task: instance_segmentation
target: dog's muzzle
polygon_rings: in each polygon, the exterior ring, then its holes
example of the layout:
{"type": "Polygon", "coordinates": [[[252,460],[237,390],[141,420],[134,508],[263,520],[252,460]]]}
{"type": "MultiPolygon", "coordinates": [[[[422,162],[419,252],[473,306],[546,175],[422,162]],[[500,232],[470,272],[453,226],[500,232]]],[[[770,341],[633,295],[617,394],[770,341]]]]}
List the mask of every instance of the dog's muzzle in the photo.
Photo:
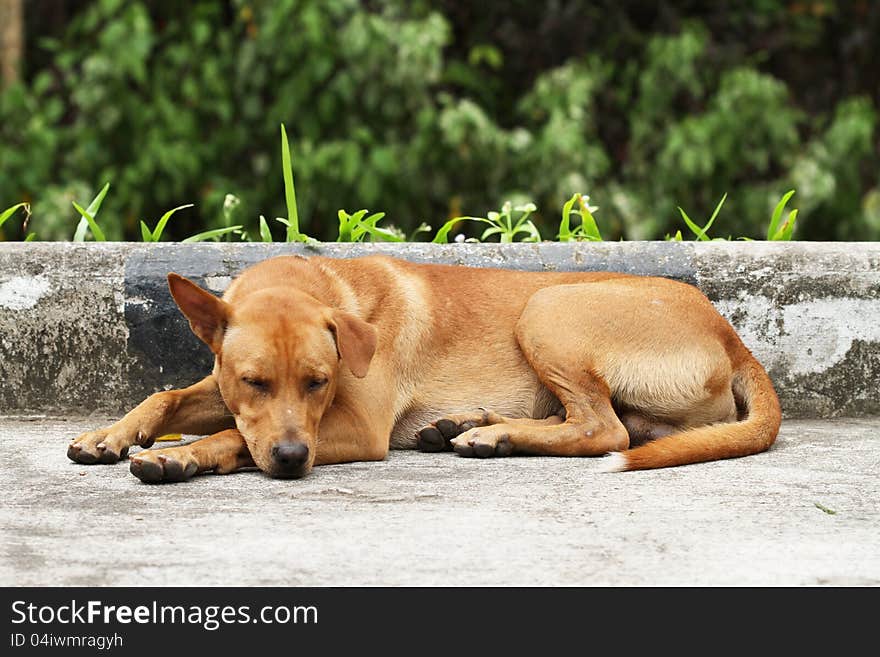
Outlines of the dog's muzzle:
{"type": "Polygon", "coordinates": [[[307,466],[309,459],[309,448],[307,444],[301,441],[282,441],[271,448],[272,465],[271,476],[283,478],[296,478],[307,474],[307,466]]]}

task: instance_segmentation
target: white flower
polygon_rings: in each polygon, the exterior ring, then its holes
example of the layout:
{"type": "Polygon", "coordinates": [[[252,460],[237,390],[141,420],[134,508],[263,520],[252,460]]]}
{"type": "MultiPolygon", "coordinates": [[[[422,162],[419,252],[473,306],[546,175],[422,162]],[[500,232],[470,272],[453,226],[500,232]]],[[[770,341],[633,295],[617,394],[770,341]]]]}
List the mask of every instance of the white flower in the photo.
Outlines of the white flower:
{"type": "Polygon", "coordinates": [[[590,199],[589,195],[580,195],[580,201],[590,214],[597,212],[599,208],[598,206],[592,206],[588,204],[590,199]]]}
{"type": "Polygon", "coordinates": [[[233,194],[226,194],[224,200],[223,207],[224,211],[228,212],[240,205],[241,201],[238,197],[233,194]]]}

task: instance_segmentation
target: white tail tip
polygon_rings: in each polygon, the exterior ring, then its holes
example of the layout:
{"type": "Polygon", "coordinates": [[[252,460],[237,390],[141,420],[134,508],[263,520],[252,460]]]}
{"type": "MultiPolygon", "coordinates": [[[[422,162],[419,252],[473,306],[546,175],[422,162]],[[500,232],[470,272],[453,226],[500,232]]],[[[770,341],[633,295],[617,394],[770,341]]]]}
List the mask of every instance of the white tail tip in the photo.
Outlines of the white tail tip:
{"type": "Polygon", "coordinates": [[[600,466],[600,472],[604,473],[621,472],[627,470],[627,458],[622,452],[611,452],[602,459],[600,466]]]}

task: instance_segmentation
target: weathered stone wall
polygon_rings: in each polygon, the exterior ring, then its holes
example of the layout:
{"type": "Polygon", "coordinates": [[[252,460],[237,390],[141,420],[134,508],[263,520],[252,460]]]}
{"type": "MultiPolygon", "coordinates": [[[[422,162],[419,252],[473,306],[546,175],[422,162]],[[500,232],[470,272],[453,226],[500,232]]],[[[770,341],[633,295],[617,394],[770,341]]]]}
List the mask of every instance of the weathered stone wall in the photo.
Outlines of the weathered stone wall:
{"type": "Polygon", "coordinates": [[[164,277],[171,270],[189,277],[218,294],[223,291],[233,276],[248,265],[271,256],[292,253],[352,257],[381,252],[415,261],[534,270],[611,270],[670,277],[698,285],[730,321],[771,374],[788,417],[821,417],[880,414],[880,243],[698,243],[624,242],[565,244],[383,244],[306,246],[281,244],[138,244],[0,243],[0,415],[82,415],[90,412],[121,413],[152,391],[189,384],[210,371],[211,353],[194,337],[169,296],[164,277]]]}

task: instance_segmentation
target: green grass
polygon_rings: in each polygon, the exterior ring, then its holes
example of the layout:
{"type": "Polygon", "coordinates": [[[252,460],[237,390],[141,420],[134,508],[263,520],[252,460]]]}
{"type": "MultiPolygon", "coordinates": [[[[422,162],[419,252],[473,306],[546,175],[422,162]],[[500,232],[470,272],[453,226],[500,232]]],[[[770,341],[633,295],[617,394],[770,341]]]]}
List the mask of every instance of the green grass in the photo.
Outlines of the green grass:
{"type": "MultiPolygon", "coordinates": [[[[697,240],[704,241],[709,241],[708,231],[711,227],[718,215],[728,195],[725,193],[717,205],[711,216],[704,226],[700,227],[693,221],[681,207],[678,207],[679,212],[688,227],[695,236],[697,240]]],[[[676,234],[681,235],[680,232],[676,234]]]]}
{"type": "Polygon", "coordinates": [[[107,241],[103,231],[97,223],[95,218],[110,188],[110,184],[108,181],[89,205],[87,209],[83,210],[76,202],[73,202],[73,206],[81,216],[80,220],[75,230],[73,238],[73,242],[81,242],[85,241],[87,231],[91,229],[94,241],[107,241]]]}
{"type": "MultiPolygon", "coordinates": [[[[0,230],[2,230],[2,226],[21,208],[24,212],[25,217],[24,224],[26,227],[30,214],[30,207],[28,203],[23,202],[12,206],[1,212],[0,213],[0,230]]],[[[31,241],[36,238],[36,233],[29,233],[24,241],[31,241]]]]}
{"type": "MultiPolygon", "coordinates": [[[[111,185],[107,183],[92,201],[87,208],[83,209],[78,203],[72,202],[73,206],[81,216],[73,237],[73,242],[81,242],[86,241],[87,233],[90,232],[94,241],[102,242],[107,241],[105,233],[98,223],[96,217],[111,185]]],[[[172,209],[163,214],[152,231],[142,219],[140,223],[142,241],[146,243],[159,242],[166,226],[175,213],[186,208],[194,207],[193,204],[186,204],[172,209]]],[[[194,242],[212,240],[228,234],[239,233],[242,228],[241,224],[204,231],[186,238],[181,242],[194,242]]]]}
{"type": "Polygon", "coordinates": [[[579,241],[604,241],[592,213],[598,211],[598,207],[589,206],[589,196],[574,194],[564,205],[562,211],[562,217],[557,238],[560,242],[579,241]],[[580,224],[572,228],[571,219],[573,214],[580,218],[580,224]]]}
{"type": "Polygon", "coordinates": [[[775,208],[768,227],[767,240],[778,241],[790,241],[792,237],[798,211],[797,209],[792,210],[783,224],[779,227],[779,222],[786,205],[791,198],[795,194],[795,190],[790,190],[784,195],[775,208]]]}
{"type": "Polygon", "coordinates": [[[511,243],[515,241],[532,242],[541,242],[540,232],[529,217],[537,210],[536,206],[532,203],[513,206],[508,200],[498,212],[489,212],[486,217],[464,216],[452,218],[440,228],[432,241],[436,243],[446,243],[451,230],[462,222],[476,222],[483,223],[488,225],[477,241],[484,241],[488,238],[497,235],[500,243],[511,243]]]}
{"type": "Polygon", "coordinates": [[[143,242],[159,242],[165,227],[170,219],[177,211],[192,207],[194,204],[186,204],[172,209],[166,212],[160,219],[155,228],[151,231],[145,222],[141,220],[140,225],[143,242]]]}
{"type": "MultiPolygon", "coordinates": [[[[497,240],[502,243],[543,241],[540,232],[530,217],[538,210],[533,203],[514,205],[506,201],[498,212],[488,212],[486,217],[468,216],[453,217],[441,225],[431,241],[435,243],[447,243],[451,232],[466,222],[475,222],[487,225],[478,239],[471,238],[466,241],[497,240]]],[[[383,212],[370,213],[365,209],[350,213],[340,208],[337,242],[383,241],[388,242],[415,241],[415,236],[432,231],[429,225],[423,223],[408,237],[392,226],[378,226],[385,217],[383,212]]],[[[590,197],[576,192],[563,206],[556,238],[559,242],[604,241],[594,215],[599,208],[589,205],[590,197]]],[[[291,151],[285,127],[281,124],[282,173],[287,217],[276,217],[276,221],[285,226],[285,242],[318,242],[301,231],[296,198],[291,151]]],[[[85,209],[74,201],[73,206],[80,217],[72,238],[73,242],[84,242],[90,234],[93,241],[106,241],[106,234],[97,219],[101,206],[111,186],[107,182],[85,209]]],[[[798,211],[793,208],[783,221],[784,212],[795,191],[790,189],[774,207],[765,236],[768,241],[789,241],[793,237],[798,211]]],[[[236,235],[245,240],[252,240],[241,225],[230,225],[239,200],[234,195],[226,195],[223,212],[226,225],[189,236],[183,242],[209,241],[236,235]]],[[[677,207],[686,227],[697,241],[724,240],[708,235],[728,196],[724,193],[709,218],[702,226],[692,219],[683,208],[677,207]]],[[[187,203],[165,212],[152,230],[143,219],[140,223],[142,241],[148,243],[159,242],[168,223],[175,213],[194,206],[187,203]]],[[[19,210],[24,210],[26,226],[30,213],[28,203],[18,203],[0,213],[0,228],[19,210]]],[[[259,216],[259,241],[269,243],[273,241],[271,229],[264,216],[259,216]]],[[[667,240],[680,242],[684,239],[680,229],[672,235],[666,235],[667,240]]],[[[24,241],[36,239],[35,233],[29,233],[24,241]]],[[[462,240],[464,236],[458,235],[456,241],[462,240]]]]}
{"type": "Polygon", "coordinates": [[[282,123],[281,128],[282,166],[282,173],[284,182],[285,198],[288,215],[286,223],[287,229],[286,234],[287,242],[301,241],[307,241],[307,239],[299,230],[299,220],[293,176],[290,148],[284,124],[282,123]]]}

